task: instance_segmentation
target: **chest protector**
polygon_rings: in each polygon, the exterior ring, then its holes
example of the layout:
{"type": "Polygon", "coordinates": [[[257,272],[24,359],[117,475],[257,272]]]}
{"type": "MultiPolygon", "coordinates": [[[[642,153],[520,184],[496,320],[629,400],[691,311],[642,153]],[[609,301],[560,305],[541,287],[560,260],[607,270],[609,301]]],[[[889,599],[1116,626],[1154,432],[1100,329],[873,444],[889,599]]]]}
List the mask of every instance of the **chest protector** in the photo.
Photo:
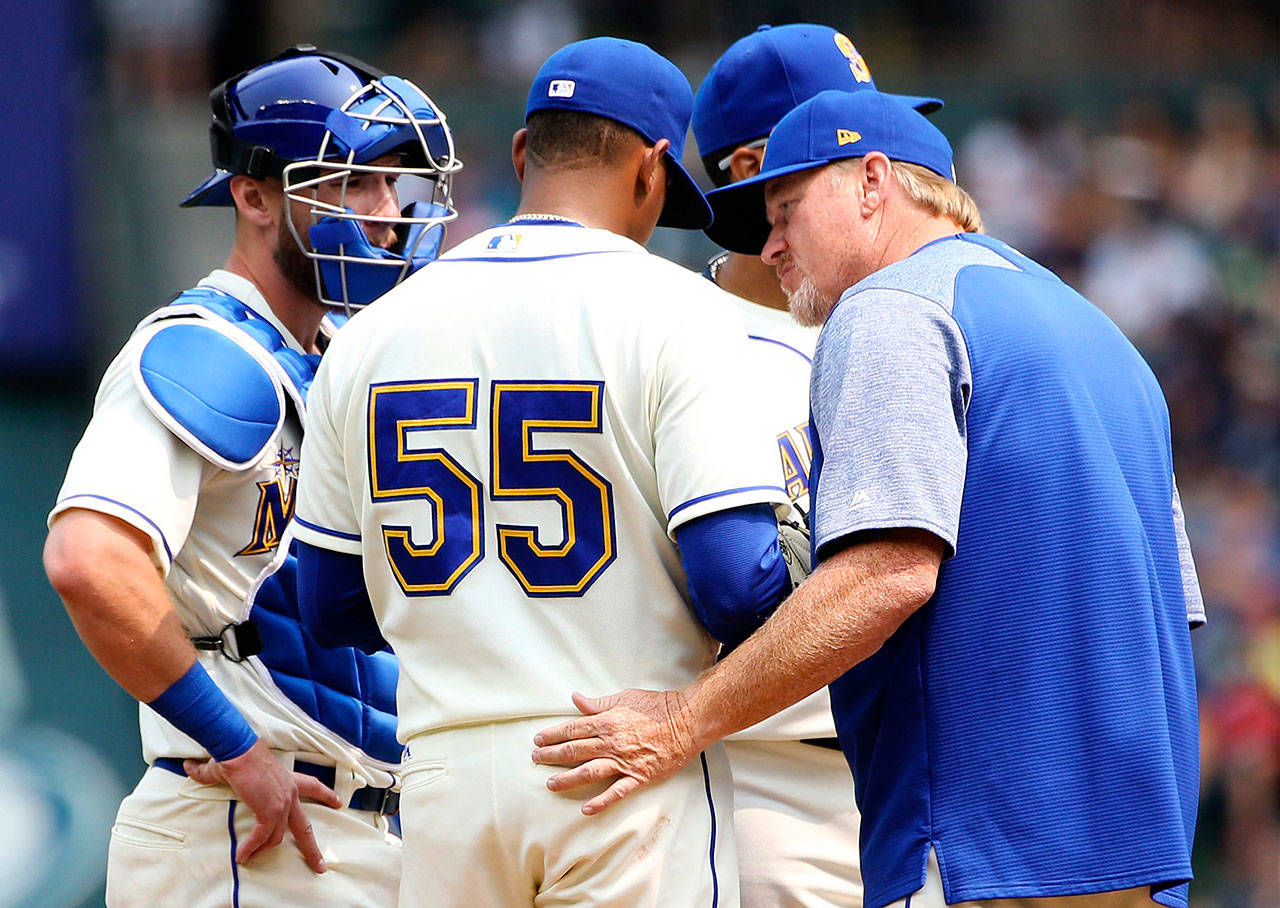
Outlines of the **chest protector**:
{"type": "MultiPolygon", "coordinates": [[[[187,291],[146,319],[143,324],[164,323],[146,344],[139,359],[138,386],[150,411],[169,429],[209,462],[232,473],[250,470],[277,443],[291,408],[305,432],[306,397],[321,357],[292,350],[278,330],[234,297],[205,286],[187,291]]],[[[281,533],[276,555],[255,579],[245,600],[247,616],[261,637],[261,651],[243,658],[294,707],[300,721],[319,724],[378,763],[399,764],[401,747],[395,739],[398,660],[388,651],[370,655],[353,648],[327,649],[319,646],[300,623],[297,604],[297,563],[289,528],[281,533]]]]}

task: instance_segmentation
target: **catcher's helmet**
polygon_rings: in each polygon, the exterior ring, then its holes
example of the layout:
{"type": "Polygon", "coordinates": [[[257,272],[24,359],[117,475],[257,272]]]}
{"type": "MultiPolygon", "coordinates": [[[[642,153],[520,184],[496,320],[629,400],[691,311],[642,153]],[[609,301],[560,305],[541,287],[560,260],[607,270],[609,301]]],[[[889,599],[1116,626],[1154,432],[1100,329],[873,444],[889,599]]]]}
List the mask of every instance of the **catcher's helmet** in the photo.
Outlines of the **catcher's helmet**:
{"type": "Polygon", "coordinates": [[[222,83],[211,92],[211,149],[215,172],[183,200],[182,205],[234,205],[228,185],[234,175],[281,178],[288,199],[308,205],[313,220],[305,240],[290,217],[288,224],[302,251],[316,263],[318,297],[327,304],[350,308],[367,304],[439,253],[445,223],[457,217],[451,202],[451,175],[461,168],[444,115],[424,93],[407,80],[388,75],[354,58],[298,44],[263,64],[222,83]],[[346,182],[354,171],[396,174],[399,193],[408,203],[398,218],[377,217],[378,222],[394,222],[399,240],[392,250],[370,244],[359,222],[375,218],[357,214],[345,206],[346,182]],[[318,188],[325,183],[339,188],[337,204],[321,201],[318,188]],[[367,163],[391,154],[400,156],[395,166],[376,166],[367,163]]]}

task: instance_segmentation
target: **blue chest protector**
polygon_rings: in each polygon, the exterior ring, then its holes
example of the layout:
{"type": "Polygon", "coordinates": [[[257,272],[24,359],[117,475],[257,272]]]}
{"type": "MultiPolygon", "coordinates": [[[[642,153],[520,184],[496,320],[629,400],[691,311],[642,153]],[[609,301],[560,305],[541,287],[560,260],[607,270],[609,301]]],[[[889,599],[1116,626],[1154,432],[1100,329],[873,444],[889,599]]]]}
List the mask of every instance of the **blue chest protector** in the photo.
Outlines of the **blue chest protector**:
{"type": "MultiPolygon", "coordinates": [[[[252,467],[275,440],[287,414],[286,395],[305,427],[305,401],[320,358],[290,349],[280,331],[235,298],[211,288],[200,287],[185,292],[151,318],[155,321],[170,321],[147,342],[139,361],[140,388],[150,410],[197,452],[224,469],[241,470],[252,467]]],[[[260,578],[249,616],[261,635],[261,651],[255,656],[277,688],[310,718],[378,762],[399,764],[401,748],[395,738],[398,661],[389,651],[370,655],[353,648],[325,649],[300,625],[297,604],[297,559],[291,545],[288,555],[276,559],[265,578],[260,578]]]]}

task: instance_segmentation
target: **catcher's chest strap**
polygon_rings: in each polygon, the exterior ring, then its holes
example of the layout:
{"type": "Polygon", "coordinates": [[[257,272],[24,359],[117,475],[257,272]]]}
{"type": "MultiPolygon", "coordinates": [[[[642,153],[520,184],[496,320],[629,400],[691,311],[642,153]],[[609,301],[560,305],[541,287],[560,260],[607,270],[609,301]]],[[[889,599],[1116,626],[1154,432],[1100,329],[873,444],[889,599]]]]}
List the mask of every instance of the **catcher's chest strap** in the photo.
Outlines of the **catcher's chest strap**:
{"type": "Polygon", "coordinates": [[[263,648],[262,638],[258,628],[251,620],[240,623],[230,623],[224,626],[219,635],[191,637],[191,641],[197,650],[218,652],[235,662],[241,662],[250,657],[261,653],[263,648]]]}

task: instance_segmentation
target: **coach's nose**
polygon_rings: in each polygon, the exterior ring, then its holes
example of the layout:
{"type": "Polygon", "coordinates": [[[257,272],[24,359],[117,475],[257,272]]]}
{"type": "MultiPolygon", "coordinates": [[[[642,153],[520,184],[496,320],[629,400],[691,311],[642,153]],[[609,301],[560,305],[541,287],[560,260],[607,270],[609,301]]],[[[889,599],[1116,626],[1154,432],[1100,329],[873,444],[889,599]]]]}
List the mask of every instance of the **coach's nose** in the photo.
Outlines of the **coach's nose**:
{"type": "Polygon", "coordinates": [[[776,266],[779,258],[786,250],[787,246],[781,229],[775,225],[771,229],[760,256],[765,265],[776,266]]]}

